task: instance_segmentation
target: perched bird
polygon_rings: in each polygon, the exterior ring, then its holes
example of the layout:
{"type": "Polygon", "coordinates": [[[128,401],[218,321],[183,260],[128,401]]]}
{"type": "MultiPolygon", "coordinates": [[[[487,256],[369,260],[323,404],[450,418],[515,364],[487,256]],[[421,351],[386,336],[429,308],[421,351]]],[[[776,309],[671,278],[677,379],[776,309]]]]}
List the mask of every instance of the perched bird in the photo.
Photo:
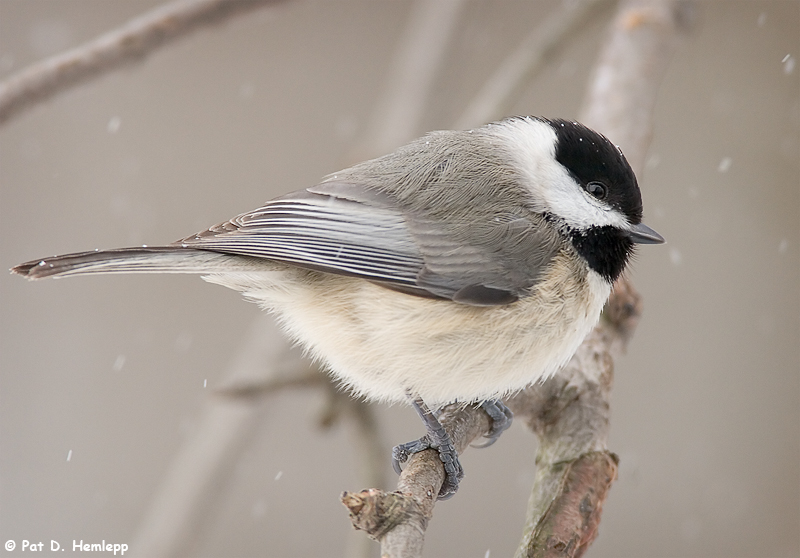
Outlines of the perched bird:
{"type": "Polygon", "coordinates": [[[413,453],[435,446],[444,464],[446,479],[438,497],[445,498],[454,494],[463,473],[450,438],[429,408],[454,401],[482,404],[493,421],[489,444],[510,424],[512,414],[498,399],[551,375],[566,363],[598,320],[613,283],[624,270],[636,243],[663,243],[663,237],[642,223],[642,200],[636,177],[620,150],[605,137],[576,122],[532,117],[513,117],[468,131],[434,131],[384,156],[329,175],[318,185],[267,202],[264,206],[169,245],[84,252],[33,260],[11,270],[30,279],[101,273],[199,273],[204,279],[239,291],[276,315],[285,330],[355,395],[387,402],[410,401],[426,423],[427,436],[393,449],[395,469],[413,453]]]}

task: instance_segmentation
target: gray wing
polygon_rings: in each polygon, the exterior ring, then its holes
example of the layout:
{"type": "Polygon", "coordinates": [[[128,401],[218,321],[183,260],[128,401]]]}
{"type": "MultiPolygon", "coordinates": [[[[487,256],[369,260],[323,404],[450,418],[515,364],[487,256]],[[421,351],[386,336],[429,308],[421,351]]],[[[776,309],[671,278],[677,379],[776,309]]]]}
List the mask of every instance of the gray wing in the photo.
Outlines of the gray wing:
{"type": "Polygon", "coordinates": [[[242,214],[229,221],[177,242],[185,247],[273,259],[334,273],[358,276],[368,279],[413,286],[424,262],[405,224],[402,214],[388,205],[376,194],[369,203],[303,190],[271,201],[256,210],[242,214]]]}
{"type": "Polygon", "coordinates": [[[262,207],[178,242],[183,247],[272,259],[327,272],[361,277],[410,294],[443,298],[474,305],[508,304],[525,295],[555,251],[554,239],[543,237],[532,223],[518,217],[497,216],[488,223],[453,224],[421,215],[401,206],[393,197],[359,185],[333,182],[326,183],[270,201],[262,207]]]}

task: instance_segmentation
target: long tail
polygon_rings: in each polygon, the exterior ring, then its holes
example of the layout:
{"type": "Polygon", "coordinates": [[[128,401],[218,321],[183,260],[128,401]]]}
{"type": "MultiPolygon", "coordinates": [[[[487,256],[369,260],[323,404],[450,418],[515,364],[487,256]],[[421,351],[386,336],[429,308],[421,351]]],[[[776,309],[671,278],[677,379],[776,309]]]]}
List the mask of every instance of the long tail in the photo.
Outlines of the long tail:
{"type": "Polygon", "coordinates": [[[197,273],[201,274],[230,271],[240,268],[253,268],[257,258],[253,258],[219,253],[176,246],[157,246],[155,247],[141,247],[74,253],[30,261],[13,267],[10,272],[21,275],[31,280],[82,274],[137,273],[197,273]]]}

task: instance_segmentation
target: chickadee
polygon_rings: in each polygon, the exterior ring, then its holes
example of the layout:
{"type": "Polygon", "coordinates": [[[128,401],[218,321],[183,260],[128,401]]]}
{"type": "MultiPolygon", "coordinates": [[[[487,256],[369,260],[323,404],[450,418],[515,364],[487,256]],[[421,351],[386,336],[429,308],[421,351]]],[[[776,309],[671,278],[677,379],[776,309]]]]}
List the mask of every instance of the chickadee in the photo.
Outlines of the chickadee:
{"type": "Polygon", "coordinates": [[[31,279],[102,273],[199,273],[207,280],[239,291],[276,315],[285,330],[357,396],[388,402],[411,401],[426,424],[427,436],[394,449],[395,468],[411,454],[433,446],[438,449],[447,474],[439,498],[452,496],[463,473],[450,438],[428,407],[455,401],[481,403],[494,421],[489,444],[510,424],[511,414],[498,399],[551,375],[567,362],[596,323],[614,282],[624,269],[636,243],[657,244],[665,240],[642,222],[642,201],[636,178],[621,151],[603,136],[576,122],[532,117],[513,117],[468,131],[435,131],[388,154],[327,176],[320,184],[276,199],[207,230],[168,245],[76,253],[31,261],[10,270],[31,279]]]}

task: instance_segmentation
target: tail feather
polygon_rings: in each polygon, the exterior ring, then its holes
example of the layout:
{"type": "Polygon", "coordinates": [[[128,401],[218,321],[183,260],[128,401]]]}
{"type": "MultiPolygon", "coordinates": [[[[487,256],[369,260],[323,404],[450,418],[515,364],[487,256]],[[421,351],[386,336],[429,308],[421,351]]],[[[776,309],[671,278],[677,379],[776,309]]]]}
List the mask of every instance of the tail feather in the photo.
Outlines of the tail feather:
{"type": "Polygon", "coordinates": [[[236,267],[252,267],[256,258],[252,258],[173,246],[158,246],[154,247],[141,247],[74,253],[30,261],[13,267],[10,271],[31,280],[82,274],[139,273],[197,273],[201,274],[228,271],[236,267]]]}

